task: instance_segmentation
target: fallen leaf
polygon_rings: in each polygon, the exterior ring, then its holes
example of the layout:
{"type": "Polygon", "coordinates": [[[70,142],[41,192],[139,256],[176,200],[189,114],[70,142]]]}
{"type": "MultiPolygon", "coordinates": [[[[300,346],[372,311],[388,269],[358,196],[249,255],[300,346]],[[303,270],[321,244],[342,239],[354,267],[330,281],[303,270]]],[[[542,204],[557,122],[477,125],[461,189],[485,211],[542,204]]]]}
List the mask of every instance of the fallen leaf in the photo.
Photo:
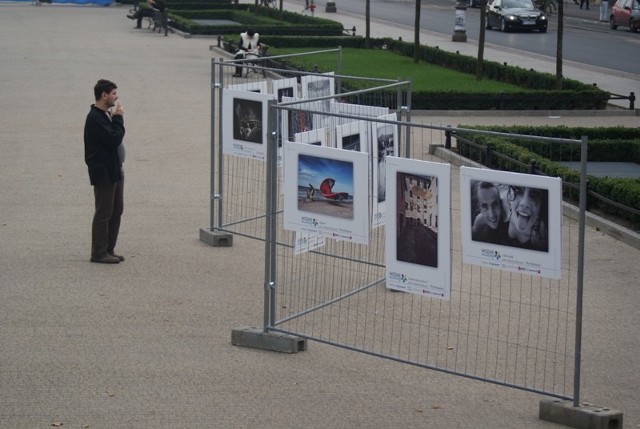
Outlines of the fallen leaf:
{"type": "Polygon", "coordinates": [[[422,413],[425,412],[421,409],[416,409],[415,411],[418,413],[422,413]]]}
{"type": "Polygon", "coordinates": [[[113,397],[114,395],[114,393],[109,390],[106,390],[105,392],[108,396],[113,397]]]}
{"type": "Polygon", "coordinates": [[[432,409],[440,409],[442,408],[441,405],[437,404],[434,404],[432,407],[432,409]]]}
{"type": "Polygon", "coordinates": [[[453,350],[454,348],[450,346],[446,348],[448,349],[446,350],[453,350]]]}
{"type": "Polygon", "coordinates": [[[53,422],[52,422],[51,426],[58,427],[63,426],[63,423],[59,421],[55,421],[53,422]]]}

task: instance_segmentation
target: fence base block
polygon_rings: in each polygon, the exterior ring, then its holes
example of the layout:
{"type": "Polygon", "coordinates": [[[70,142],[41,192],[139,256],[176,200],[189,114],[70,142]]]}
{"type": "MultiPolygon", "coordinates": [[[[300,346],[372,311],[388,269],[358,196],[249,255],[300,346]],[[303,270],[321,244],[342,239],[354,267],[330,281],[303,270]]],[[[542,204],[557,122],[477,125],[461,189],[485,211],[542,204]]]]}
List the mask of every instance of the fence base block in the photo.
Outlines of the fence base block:
{"type": "Polygon", "coordinates": [[[557,399],[540,401],[539,414],[539,419],[550,421],[555,423],[580,429],[621,429],[623,426],[623,413],[619,411],[608,408],[586,403],[581,403],[579,407],[573,407],[573,401],[562,401],[557,399]]]}
{"type": "Polygon", "coordinates": [[[200,228],[200,240],[208,244],[213,247],[233,247],[233,235],[228,233],[221,232],[209,230],[210,229],[200,228]]]}
{"type": "Polygon", "coordinates": [[[307,350],[307,340],[292,335],[274,332],[265,332],[261,329],[251,327],[232,330],[232,337],[231,341],[233,345],[255,348],[286,353],[295,353],[307,350]]]}

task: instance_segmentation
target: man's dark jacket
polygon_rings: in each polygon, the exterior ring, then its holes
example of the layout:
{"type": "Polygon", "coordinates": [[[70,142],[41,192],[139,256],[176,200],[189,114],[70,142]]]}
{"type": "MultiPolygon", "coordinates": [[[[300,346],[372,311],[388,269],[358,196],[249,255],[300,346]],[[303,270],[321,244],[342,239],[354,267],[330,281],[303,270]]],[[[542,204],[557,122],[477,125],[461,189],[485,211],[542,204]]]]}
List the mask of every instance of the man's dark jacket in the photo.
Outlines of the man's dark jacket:
{"type": "Polygon", "coordinates": [[[106,180],[113,183],[122,180],[122,165],[118,156],[117,148],[122,143],[125,132],[123,116],[119,115],[114,116],[110,119],[107,113],[94,105],[92,105],[86,119],[84,131],[85,161],[88,167],[90,181],[93,186],[102,183],[106,180]]]}

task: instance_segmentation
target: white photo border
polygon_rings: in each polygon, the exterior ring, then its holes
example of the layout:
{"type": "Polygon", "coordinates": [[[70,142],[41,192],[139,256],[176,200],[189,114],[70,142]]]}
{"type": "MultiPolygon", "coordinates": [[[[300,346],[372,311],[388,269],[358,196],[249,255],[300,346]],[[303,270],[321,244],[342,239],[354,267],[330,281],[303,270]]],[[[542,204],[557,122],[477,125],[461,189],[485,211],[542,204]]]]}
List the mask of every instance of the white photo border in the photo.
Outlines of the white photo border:
{"type": "MultiPolygon", "coordinates": [[[[368,177],[368,154],[359,152],[342,150],[293,142],[285,142],[284,171],[284,229],[314,234],[317,233],[327,238],[363,244],[368,244],[369,240],[368,202],[369,197],[367,181],[362,178],[368,177]],[[339,217],[328,214],[333,203],[326,201],[318,201],[326,210],[311,211],[299,209],[298,185],[300,181],[299,160],[300,156],[314,157],[328,162],[347,163],[351,164],[352,183],[347,185],[352,187],[352,202],[338,202],[336,210],[344,208],[344,204],[352,204],[352,218],[339,217]]],[[[322,181],[321,177],[327,176],[325,172],[312,171],[308,173],[312,178],[315,187],[320,188],[321,184],[315,182],[322,181]]]]}
{"type": "MultiPolygon", "coordinates": [[[[461,233],[463,262],[490,268],[547,278],[560,279],[562,271],[562,182],[560,178],[468,167],[460,167],[461,233]],[[540,233],[548,239],[546,250],[535,250],[532,246],[522,245],[509,245],[509,241],[494,243],[472,239],[472,224],[475,219],[471,191],[472,182],[486,182],[503,187],[513,186],[546,190],[547,199],[546,204],[546,225],[542,226],[547,230],[540,233]]],[[[510,220],[509,201],[505,201],[503,196],[503,220],[510,220]]]]}
{"type": "Polygon", "coordinates": [[[259,93],[231,90],[225,90],[223,94],[222,107],[222,123],[230,126],[224,126],[222,131],[223,145],[223,154],[236,156],[260,160],[265,160],[266,156],[267,140],[267,132],[268,102],[275,99],[273,95],[266,93],[259,93]],[[260,139],[261,143],[253,142],[236,138],[234,134],[237,119],[234,111],[236,104],[243,101],[250,103],[260,103],[260,112],[256,112],[256,120],[261,121],[261,130],[260,139]]]}
{"type": "MultiPolygon", "coordinates": [[[[370,133],[371,152],[373,156],[372,174],[373,198],[373,210],[372,225],[374,228],[385,224],[386,210],[386,158],[389,156],[397,156],[397,148],[399,136],[398,124],[391,124],[373,121],[372,119],[370,133]],[[393,146],[389,154],[386,147],[383,150],[383,161],[380,161],[381,154],[378,145],[378,129],[392,127],[393,146]],[[384,200],[380,202],[380,190],[381,186],[385,192],[384,200]]],[[[391,113],[380,116],[377,119],[393,121],[397,121],[397,113],[391,113]]]]}
{"type": "Polygon", "coordinates": [[[426,297],[449,300],[451,295],[451,164],[438,163],[389,156],[386,163],[387,201],[393,201],[395,210],[388,210],[386,218],[386,288],[408,292],[426,297]],[[430,263],[408,261],[398,255],[398,249],[403,250],[400,234],[402,234],[401,227],[406,234],[419,232],[425,237],[435,238],[438,243],[434,246],[423,238],[422,245],[436,248],[436,254],[425,257],[432,262],[435,255],[436,262],[430,263]],[[424,213],[424,219],[408,220],[409,204],[424,201],[423,210],[425,205],[436,206],[434,212],[429,213],[428,209],[419,213],[424,213]],[[403,184],[398,182],[399,175],[410,176],[426,179],[424,183],[416,182],[411,191],[403,189],[403,184]],[[429,184],[427,188],[423,186],[428,180],[429,184]],[[404,200],[408,196],[411,202],[404,200]],[[418,196],[417,191],[423,194],[418,196]]]}

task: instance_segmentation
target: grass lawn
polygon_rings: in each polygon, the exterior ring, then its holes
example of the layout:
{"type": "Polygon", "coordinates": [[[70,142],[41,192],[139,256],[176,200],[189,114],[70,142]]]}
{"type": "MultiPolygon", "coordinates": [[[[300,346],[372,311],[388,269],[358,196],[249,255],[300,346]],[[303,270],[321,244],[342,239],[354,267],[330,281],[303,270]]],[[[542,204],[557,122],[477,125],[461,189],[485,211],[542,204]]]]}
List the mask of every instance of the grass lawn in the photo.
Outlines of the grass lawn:
{"type": "MultiPolygon", "coordinates": [[[[515,85],[485,79],[476,82],[475,76],[422,62],[415,64],[412,59],[386,50],[370,49],[342,48],[342,75],[405,80],[412,78],[412,91],[449,91],[453,90],[463,92],[499,92],[532,91],[515,85]]],[[[291,58],[287,62],[297,64],[307,69],[312,69],[315,64],[322,71],[334,71],[337,57],[336,52],[312,55],[307,57],[291,58]]],[[[313,49],[299,48],[293,49],[270,47],[269,52],[270,56],[316,51],[321,49],[313,49]]]]}

